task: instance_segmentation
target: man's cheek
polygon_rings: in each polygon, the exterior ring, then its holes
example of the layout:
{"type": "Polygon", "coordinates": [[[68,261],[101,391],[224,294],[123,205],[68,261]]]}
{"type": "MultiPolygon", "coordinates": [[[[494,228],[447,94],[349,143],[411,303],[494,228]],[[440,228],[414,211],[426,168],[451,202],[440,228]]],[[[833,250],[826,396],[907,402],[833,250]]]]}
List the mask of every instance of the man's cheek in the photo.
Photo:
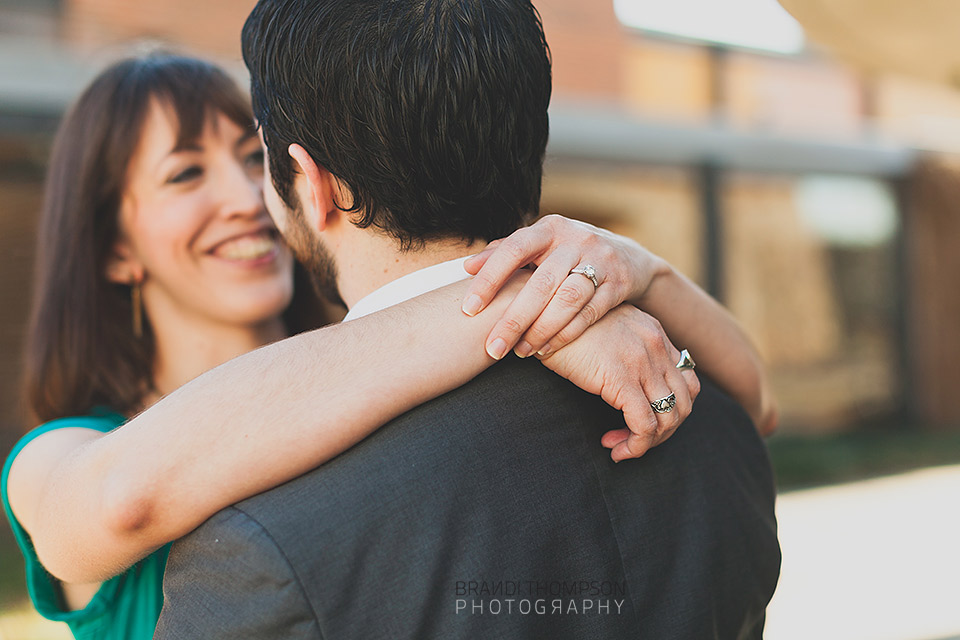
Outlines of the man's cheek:
{"type": "Polygon", "coordinates": [[[286,238],[288,233],[287,222],[287,210],[285,205],[279,197],[277,193],[271,188],[266,188],[264,192],[264,199],[267,210],[279,232],[286,238]]]}

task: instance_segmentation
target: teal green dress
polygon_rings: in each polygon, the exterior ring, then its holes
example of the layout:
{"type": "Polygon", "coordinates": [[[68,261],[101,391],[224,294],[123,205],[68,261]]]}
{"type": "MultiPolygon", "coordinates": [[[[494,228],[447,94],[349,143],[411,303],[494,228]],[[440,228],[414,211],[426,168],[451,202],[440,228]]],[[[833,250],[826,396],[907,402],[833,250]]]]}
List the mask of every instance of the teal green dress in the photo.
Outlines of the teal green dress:
{"type": "Polygon", "coordinates": [[[29,536],[13,515],[8,502],[8,476],[13,460],[30,441],[53,430],[65,428],[87,428],[106,433],[120,426],[126,419],[118,414],[102,411],[89,416],[65,418],[52,421],[33,430],[20,440],[9,455],[3,468],[0,489],[4,509],[26,563],[26,579],[29,595],[37,611],[48,620],[66,622],[77,640],[147,640],[153,637],[162,605],[162,580],[170,545],[165,546],[142,560],[125,572],[105,582],[85,608],[75,611],[65,611],[57,582],[41,565],[29,536]]]}

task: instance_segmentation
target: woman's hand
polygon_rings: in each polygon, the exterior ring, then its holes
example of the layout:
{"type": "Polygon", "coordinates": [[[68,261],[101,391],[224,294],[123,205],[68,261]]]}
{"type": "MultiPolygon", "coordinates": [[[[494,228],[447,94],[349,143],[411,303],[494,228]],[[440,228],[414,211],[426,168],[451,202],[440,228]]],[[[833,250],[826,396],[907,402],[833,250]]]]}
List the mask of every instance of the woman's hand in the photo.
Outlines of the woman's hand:
{"type": "Polygon", "coordinates": [[[519,269],[532,263],[538,267],[526,285],[494,327],[486,341],[487,353],[498,360],[513,347],[521,358],[536,353],[547,355],[571,342],[609,311],[623,302],[641,298],[656,275],[669,268],[665,262],[632,240],[582,222],[571,220],[558,215],[549,215],[503,239],[493,241],[481,252],[467,260],[464,266],[468,272],[476,275],[463,303],[463,311],[471,317],[485,308],[506,280],[519,269]],[[598,284],[596,288],[589,277],[570,273],[572,269],[587,265],[595,267],[598,284]]]}
{"type": "Polygon", "coordinates": [[[504,282],[519,269],[532,263],[538,268],[489,333],[485,343],[488,354],[499,360],[511,347],[523,358],[536,352],[542,357],[563,348],[615,307],[627,301],[658,319],[672,340],[691,351],[701,373],[710,377],[747,410],[761,434],[768,435],[777,427],[777,407],[762,360],[734,318],[710,296],[664,261],[632,240],[585,223],[551,215],[502,239],[493,242],[463,265],[468,272],[477,274],[463,298],[463,312],[472,316],[487,305],[504,282]],[[589,264],[596,269],[597,288],[589,278],[569,271],[589,264]]]}
{"type": "Polygon", "coordinates": [[[588,392],[601,396],[611,406],[622,411],[628,428],[609,431],[601,439],[602,445],[611,449],[611,457],[615,462],[641,456],[648,450],[669,438],[687,417],[700,390],[700,383],[693,370],[675,368],[680,356],[656,319],[628,304],[624,304],[614,309],[567,346],[540,358],[544,365],[588,392]],[[672,395],[677,399],[674,408],[667,413],[654,413],[650,402],[672,395]]]}

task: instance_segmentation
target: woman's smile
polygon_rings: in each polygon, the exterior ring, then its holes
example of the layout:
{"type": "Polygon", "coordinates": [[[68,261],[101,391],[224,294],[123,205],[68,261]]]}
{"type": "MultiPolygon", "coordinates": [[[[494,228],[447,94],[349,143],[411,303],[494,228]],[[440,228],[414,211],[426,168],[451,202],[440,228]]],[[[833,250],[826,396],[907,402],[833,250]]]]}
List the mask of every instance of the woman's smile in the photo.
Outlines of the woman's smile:
{"type": "Polygon", "coordinates": [[[210,256],[235,265],[248,268],[255,268],[273,264],[279,257],[282,247],[278,234],[275,230],[264,229],[229,238],[219,243],[208,252],[210,256]]]}

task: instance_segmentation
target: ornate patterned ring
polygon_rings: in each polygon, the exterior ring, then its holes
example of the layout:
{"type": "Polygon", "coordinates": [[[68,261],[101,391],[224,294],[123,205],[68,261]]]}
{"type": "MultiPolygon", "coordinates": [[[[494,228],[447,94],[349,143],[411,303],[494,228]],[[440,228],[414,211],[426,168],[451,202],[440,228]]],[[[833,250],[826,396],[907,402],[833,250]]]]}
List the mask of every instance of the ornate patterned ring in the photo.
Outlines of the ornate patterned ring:
{"type": "Polygon", "coordinates": [[[653,411],[659,414],[669,413],[673,410],[676,404],[675,393],[671,393],[667,396],[653,402],[649,403],[653,411]]]}

